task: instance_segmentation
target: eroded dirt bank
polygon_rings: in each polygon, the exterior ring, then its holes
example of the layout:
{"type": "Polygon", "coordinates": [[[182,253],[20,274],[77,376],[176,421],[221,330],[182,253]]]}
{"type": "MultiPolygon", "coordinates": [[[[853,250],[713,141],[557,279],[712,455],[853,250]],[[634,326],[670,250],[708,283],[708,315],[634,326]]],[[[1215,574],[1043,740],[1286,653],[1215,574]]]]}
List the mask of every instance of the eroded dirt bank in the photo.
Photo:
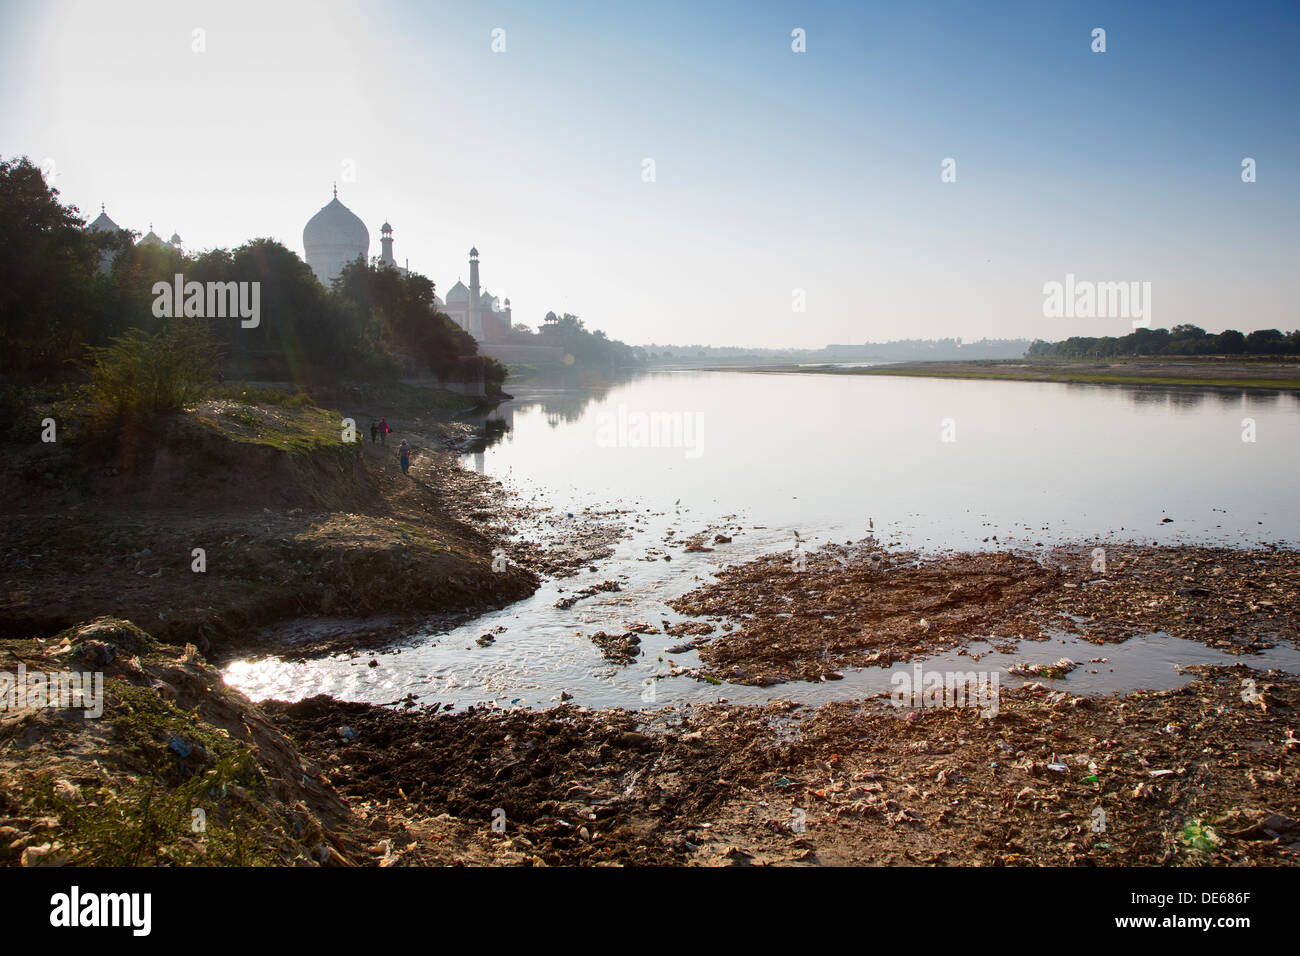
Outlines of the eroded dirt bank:
{"type": "Polygon", "coordinates": [[[108,865],[345,865],[383,857],[373,835],[321,774],[254,704],[226,686],[193,646],[182,649],[160,644],[132,623],[105,617],[46,640],[0,640],[0,673],[4,698],[0,713],[0,863],[25,866],[71,864],[108,865]],[[70,672],[99,673],[103,682],[79,701],[50,698],[43,675],[70,672]]]}
{"type": "Polygon", "coordinates": [[[860,542],[849,546],[830,545],[795,564],[786,552],[723,569],[717,580],[672,602],[675,610],[727,625],[692,640],[709,674],[737,683],[766,685],[836,676],[843,667],[882,666],[981,640],[1043,640],[1061,631],[1101,643],[1159,630],[1244,655],[1280,641],[1300,642],[1300,552],[1278,548],[1237,549],[1181,546],[1106,545],[1103,571],[1094,545],[1060,548],[1033,555],[1001,551],[924,556],[860,542]]]}
{"type": "Polygon", "coordinates": [[[462,618],[519,600],[536,590],[540,573],[554,574],[603,554],[620,532],[618,524],[576,522],[549,544],[511,542],[516,525],[534,517],[527,505],[509,501],[499,483],[459,467],[455,449],[472,431],[465,425],[440,421],[412,400],[395,414],[388,444],[372,442],[360,416],[356,443],[343,441],[342,413],[300,402],[261,405],[222,398],[160,422],[147,434],[120,438],[108,449],[74,433],[57,444],[14,447],[2,466],[8,499],[0,519],[0,636],[44,636],[107,613],[138,622],[163,642],[193,643],[213,661],[262,650],[304,655],[397,637],[431,617],[462,618]],[[399,471],[396,444],[404,436],[414,448],[410,475],[399,471]]]}

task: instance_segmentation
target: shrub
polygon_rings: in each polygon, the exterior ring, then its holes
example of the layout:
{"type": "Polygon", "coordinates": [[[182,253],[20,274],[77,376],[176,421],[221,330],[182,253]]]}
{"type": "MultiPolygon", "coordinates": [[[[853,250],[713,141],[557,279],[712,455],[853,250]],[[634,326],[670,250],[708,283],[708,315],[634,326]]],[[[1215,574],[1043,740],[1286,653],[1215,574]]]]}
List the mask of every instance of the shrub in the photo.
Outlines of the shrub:
{"type": "Polygon", "coordinates": [[[211,380],[218,356],[207,329],[200,323],[187,320],[174,320],[153,336],[139,329],[131,329],[105,347],[89,349],[88,371],[91,379],[88,390],[92,418],[96,424],[123,424],[165,412],[178,410],[198,400],[211,380]]]}

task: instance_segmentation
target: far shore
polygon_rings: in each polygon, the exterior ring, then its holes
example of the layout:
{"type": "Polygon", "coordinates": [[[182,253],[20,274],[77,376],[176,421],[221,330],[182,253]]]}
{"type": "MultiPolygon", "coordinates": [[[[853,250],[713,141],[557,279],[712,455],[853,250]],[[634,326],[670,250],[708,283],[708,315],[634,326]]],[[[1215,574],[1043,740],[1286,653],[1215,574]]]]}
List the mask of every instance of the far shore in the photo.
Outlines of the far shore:
{"type": "Polygon", "coordinates": [[[1162,359],[1120,359],[1109,362],[1093,361],[1052,361],[1021,359],[893,363],[874,366],[848,367],[833,364],[727,367],[715,370],[777,373],[805,373],[851,375],[880,375],[1097,384],[1187,386],[1192,387],[1300,391],[1300,362],[1284,358],[1250,359],[1206,359],[1169,357],[1162,359]]]}

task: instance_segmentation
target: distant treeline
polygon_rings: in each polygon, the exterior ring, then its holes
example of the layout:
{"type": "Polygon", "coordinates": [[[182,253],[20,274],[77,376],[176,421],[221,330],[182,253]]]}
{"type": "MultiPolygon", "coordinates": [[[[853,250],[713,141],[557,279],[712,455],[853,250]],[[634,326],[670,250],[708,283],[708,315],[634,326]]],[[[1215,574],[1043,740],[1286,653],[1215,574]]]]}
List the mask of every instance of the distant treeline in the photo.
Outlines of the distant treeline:
{"type": "Polygon", "coordinates": [[[983,339],[967,342],[959,338],[897,340],[879,343],[845,344],[831,344],[819,349],[779,349],[692,345],[688,346],[650,345],[643,349],[650,364],[715,364],[719,365],[816,363],[823,362],[910,361],[1015,358],[1023,356],[1030,343],[1024,339],[983,339]]]}
{"type": "Polygon", "coordinates": [[[829,345],[822,351],[841,361],[856,357],[860,360],[903,361],[935,361],[1014,358],[1023,356],[1030,343],[1025,339],[982,339],[970,341],[949,337],[950,338],[893,340],[881,343],[865,343],[861,345],[829,345]]]}
{"type": "Polygon", "coordinates": [[[434,307],[434,286],[426,277],[370,266],[358,259],[326,290],[297,254],[270,239],[254,239],[231,251],[220,249],[187,256],[168,244],[136,244],[131,233],[89,232],[76,207],[62,204],[37,167],[25,158],[0,161],[0,375],[12,386],[71,383],[84,378],[93,349],[177,336],[182,326],[188,334],[206,335],[213,354],[212,371],[245,378],[287,380],[304,385],[333,383],[343,378],[391,380],[414,371],[431,372],[448,379],[484,378],[490,392],[505,378],[505,367],[478,353],[474,339],[434,307]],[[186,283],[259,283],[260,323],[246,328],[238,316],[159,316],[155,283],[172,283],[179,273],[186,283]]]}
{"type": "Polygon", "coordinates": [[[1282,332],[1276,329],[1257,330],[1247,334],[1230,329],[1213,335],[1194,325],[1182,324],[1169,329],[1137,329],[1123,337],[1074,337],[1055,343],[1037,340],[1029,348],[1027,357],[1068,359],[1164,356],[1227,355],[1237,356],[1300,355],[1300,331],[1282,332]]]}
{"type": "Polygon", "coordinates": [[[642,368],[647,364],[645,350],[608,337],[602,330],[588,330],[583,320],[576,315],[568,313],[558,316],[553,311],[547,313],[538,332],[544,344],[562,346],[566,355],[572,356],[574,365],[592,369],[613,371],[642,368]]]}

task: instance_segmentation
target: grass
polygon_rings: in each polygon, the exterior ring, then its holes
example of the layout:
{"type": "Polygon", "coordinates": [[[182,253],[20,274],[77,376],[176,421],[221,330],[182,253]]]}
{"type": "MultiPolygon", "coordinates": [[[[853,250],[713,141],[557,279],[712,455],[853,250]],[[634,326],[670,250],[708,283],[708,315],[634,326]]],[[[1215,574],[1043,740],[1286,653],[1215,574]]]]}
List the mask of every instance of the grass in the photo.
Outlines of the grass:
{"type": "Polygon", "coordinates": [[[894,376],[986,380],[1081,383],[1088,384],[1120,384],[1219,387],[1243,389],[1247,388],[1285,390],[1300,390],[1300,380],[1249,378],[1211,378],[1196,376],[1151,376],[1059,371],[1031,368],[1018,373],[991,369],[961,370],[868,368],[841,369],[837,368],[802,368],[797,371],[824,374],[894,376]]]}
{"type": "Polygon", "coordinates": [[[250,751],[245,750],[225,757],[171,788],[155,773],[138,778],[125,787],[100,786],[88,792],[85,788],[76,802],[59,791],[53,778],[47,776],[39,785],[35,805],[59,817],[60,854],[74,864],[103,866],[180,865],[280,865],[283,861],[261,837],[265,829],[277,823],[254,796],[265,789],[250,751]]]}
{"type": "Polygon", "coordinates": [[[209,389],[206,397],[215,400],[227,400],[238,403],[257,405],[283,406],[301,408],[316,405],[306,392],[289,392],[279,389],[269,388],[244,387],[237,385],[222,385],[209,389]]]}
{"type": "MultiPolygon", "coordinates": [[[[253,748],[192,712],[183,710],[151,688],[112,677],[105,682],[105,718],[112,733],[104,739],[112,746],[93,766],[100,772],[75,775],[76,785],[52,769],[39,775],[29,790],[33,808],[58,819],[55,854],[70,864],[107,866],[192,865],[282,865],[288,859],[305,860],[316,831],[276,804],[253,748]]],[[[136,651],[149,662],[159,654],[155,641],[123,621],[122,652],[136,651]]]]}
{"type": "MultiPolygon", "coordinates": [[[[317,407],[308,400],[264,407],[256,404],[220,400],[213,406],[217,412],[214,416],[200,415],[199,420],[221,432],[225,437],[238,442],[267,446],[293,454],[307,454],[327,448],[352,447],[343,441],[343,417],[339,412],[317,407]]],[[[362,438],[362,423],[356,426],[357,448],[362,438]]]]}

